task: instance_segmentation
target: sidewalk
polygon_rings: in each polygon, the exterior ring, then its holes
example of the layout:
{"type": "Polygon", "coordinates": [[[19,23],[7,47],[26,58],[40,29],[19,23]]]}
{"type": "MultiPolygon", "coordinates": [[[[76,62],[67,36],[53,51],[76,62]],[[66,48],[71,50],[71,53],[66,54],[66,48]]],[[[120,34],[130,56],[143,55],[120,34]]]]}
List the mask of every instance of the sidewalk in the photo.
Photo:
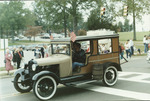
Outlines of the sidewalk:
{"type": "Polygon", "coordinates": [[[7,71],[0,71],[0,79],[3,78],[7,78],[15,76],[13,75],[14,73],[17,69],[15,69],[10,71],[10,75],[7,75],[7,71]]]}

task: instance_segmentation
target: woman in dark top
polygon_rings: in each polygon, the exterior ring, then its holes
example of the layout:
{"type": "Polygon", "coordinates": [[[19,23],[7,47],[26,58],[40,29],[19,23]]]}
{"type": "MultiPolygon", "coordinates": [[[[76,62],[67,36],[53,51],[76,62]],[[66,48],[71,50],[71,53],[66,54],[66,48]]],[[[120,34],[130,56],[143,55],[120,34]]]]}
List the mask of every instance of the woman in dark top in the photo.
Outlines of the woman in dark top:
{"type": "Polygon", "coordinates": [[[12,60],[14,64],[14,66],[16,66],[17,60],[16,53],[17,55],[16,48],[14,48],[13,51],[13,59],[12,60]]]}

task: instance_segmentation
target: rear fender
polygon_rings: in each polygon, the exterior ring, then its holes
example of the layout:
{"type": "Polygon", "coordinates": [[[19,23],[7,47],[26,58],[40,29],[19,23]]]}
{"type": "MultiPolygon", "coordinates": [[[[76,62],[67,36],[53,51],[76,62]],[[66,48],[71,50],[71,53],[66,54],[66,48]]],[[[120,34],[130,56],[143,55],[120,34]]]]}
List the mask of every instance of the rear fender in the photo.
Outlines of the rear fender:
{"type": "Polygon", "coordinates": [[[117,67],[115,68],[119,71],[122,71],[122,69],[120,65],[116,63],[112,62],[108,62],[103,64],[104,65],[104,69],[108,66],[112,66],[117,67]]]}

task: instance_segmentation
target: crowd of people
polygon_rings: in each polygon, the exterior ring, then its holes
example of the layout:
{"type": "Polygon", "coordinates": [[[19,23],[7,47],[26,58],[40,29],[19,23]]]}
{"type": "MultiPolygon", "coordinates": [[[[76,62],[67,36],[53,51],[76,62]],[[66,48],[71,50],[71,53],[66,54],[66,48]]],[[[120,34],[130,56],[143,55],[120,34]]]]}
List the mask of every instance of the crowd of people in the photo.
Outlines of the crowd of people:
{"type": "MultiPolygon", "coordinates": [[[[17,48],[14,48],[12,51],[12,53],[7,47],[5,57],[5,61],[4,61],[6,65],[6,70],[8,75],[10,75],[10,72],[9,71],[14,69],[14,67],[18,67],[16,68],[18,69],[22,67],[24,67],[24,55],[23,48],[21,47],[17,48]]],[[[35,59],[40,58],[45,58],[49,56],[50,54],[49,55],[50,51],[49,53],[50,50],[47,45],[43,45],[43,47],[39,49],[38,47],[35,47],[34,54],[35,59]]]]}
{"type": "Polygon", "coordinates": [[[119,44],[120,58],[121,59],[125,58],[122,56],[124,56],[124,52],[126,52],[126,58],[128,59],[132,57],[130,56],[134,55],[135,50],[136,52],[137,50],[138,54],[141,54],[141,50],[140,49],[136,49],[136,48],[132,39],[128,40],[124,43],[126,44],[120,43],[119,44]]]}
{"type": "MultiPolygon", "coordinates": [[[[124,43],[126,44],[120,43],[119,44],[120,58],[121,59],[123,59],[124,53],[125,52],[126,52],[126,56],[127,60],[129,58],[131,58],[131,56],[135,54],[134,53],[136,50],[138,54],[141,54],[141,50],[139,47],[137,50],[132,39],[129,40],[128,40],[124,43]]],[[[143,39],[144,49],[144,54],[147,54],[149,57],[150,59],[150,49],[149,51],[150,47],[150,37],[146,35],[145,35],[143,39]]]]}
{"type": "Polygon", "coordinates": [[[34,52],[34,55],[36,59],[39,58],[45,58],[49,56],[50,54],[50,50],[51,52],[50,48],[51,47],[44,44],[42,48],[34,47],[36,48],[34,52]]]}
{"type": "Polygon", "coordinates": [[[8,73],[6,74],[10,75],[9,71],[14,69],[14,65],[15,67],[16,65],[17,69],[21,68],[21,62],[23,61],[24,53],[22,47],[16,49],[15,47],[12,52],[11,54],[11,51],[8,49],[6,49],[5,60],[6,65],[6,69],[8,73]]]}
{"type": "Polygon", "coordinates": [[[145,35],[143,39],[144,49],[144,53],[147,53],[147,60],[150,61],[150,36],[145,35]]]}

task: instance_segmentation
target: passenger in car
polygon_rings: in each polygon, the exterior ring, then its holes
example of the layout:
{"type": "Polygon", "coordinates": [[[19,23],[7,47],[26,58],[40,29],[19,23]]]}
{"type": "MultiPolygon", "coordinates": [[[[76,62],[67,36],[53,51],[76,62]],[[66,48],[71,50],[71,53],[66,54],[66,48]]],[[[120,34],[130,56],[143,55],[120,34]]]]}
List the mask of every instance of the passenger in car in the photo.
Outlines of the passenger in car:
{"type": "Polygon", "coordinates": [[[104,44],[102,44],[101,49],[101,50],[103,54],[106,53],[107,53],[106,45],[104,44]]]}
{"type": "Polygon", "coordinates": [[[85,56],[85,52],[82,48],[81,50],[81,44],[79,43],[75,43],[74,48],[76,50],[73,51],[72,62],[73,62],[72,65],[73,71],[80,68],[81,67],[85,65],[86,55],[85,56]]]}

